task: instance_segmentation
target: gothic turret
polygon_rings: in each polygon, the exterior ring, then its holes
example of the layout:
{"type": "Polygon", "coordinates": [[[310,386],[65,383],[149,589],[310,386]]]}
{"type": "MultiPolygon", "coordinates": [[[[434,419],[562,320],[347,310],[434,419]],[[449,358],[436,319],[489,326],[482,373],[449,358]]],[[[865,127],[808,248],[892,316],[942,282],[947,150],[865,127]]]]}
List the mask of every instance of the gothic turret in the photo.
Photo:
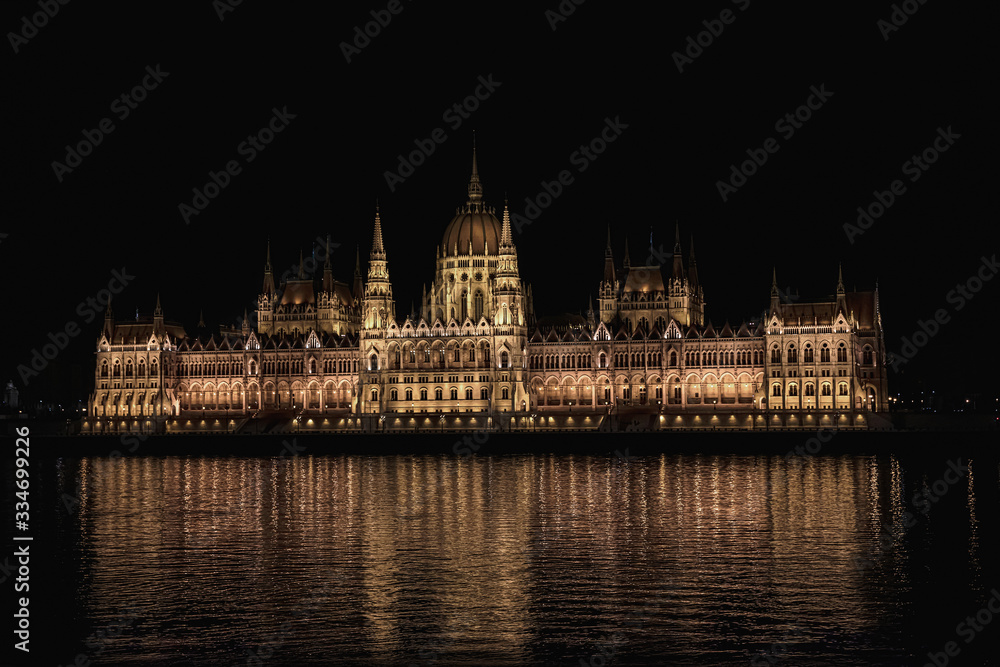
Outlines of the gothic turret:
{"type": "Polygon", "coordinates": [[[675,241],[673,253],[672,280],[682,281],[684,277],[684,272],[682,251],[679,228],[679,222],[675,227],[675,241]]]}
{"type": "Polygon", "coordinates": [[[770,315],[777,315],[780,319],[781,302],[780,291],[778,287],[776,276],[776,267],[773,267],[772,272],[772,283],[770,293],[770,315]]]}
{"type": "MultiPolygon", "coordinates": [[[[497,270],[495,282],[495,286],[487,284],[488,292],[492,289],[495,302],[493,316],[495,324],[502,326],[513,325],[523,326],[525,322],[521,285],[518,268],[516,249],[513,242],[508,204],[505,200],[497,270]]],[[[482,310],[479,300],[484,298],[483,292],[477,292],[473,306],[474,312],[482,310]]]]}
{"type": "Polygon", "coordinates": [[[848,314],[847,310],[846,293],[842,277],[842,269],[839,263],[838,265],[838,279],[836,289],[836,304],[837,311],[846,315],[848,314]]]}
{"type": "Polygon", "coordinates": [[[270,243],[268,239],[263,284],[262,293],[269,296],[275,294],[275,287],[271,263],[270,243]]]}
{"type": "Polygon", "coordinates": [[[112,340],[114,332],[114,323],[112,306],[111,302],[111,298],[109,295],[107,306],[106,305],[105,318],[103,332],[108,338],[110,340],[112,340]]]}
{"type": "Polygon", "coordinates": [[[331,256],[331,249],[330,236],[327,234],[325,249],[325,259],[323,267],[323,281],[322,288],[324,292],[331,293],[334,291],[334,283],[331,256]]]}
{"type": "Polygon", "coordinates": [[[376,203],[376,210],[368,273],[364,289],[363,310],[363,326],[365,330],[384,332],[390,321],[395,319],[395,309],[391,284],[387,267],[387,258],[383,242],[379,207],[376,203]]]}
{"type": "Polygon", "coordinates": [[[158,292],[156,304],[154,311],[154,321],[153,332],[158,337],[162,337],[165,332],[165,327],[163,313],[161,306],[159,293],[158,292]]]}

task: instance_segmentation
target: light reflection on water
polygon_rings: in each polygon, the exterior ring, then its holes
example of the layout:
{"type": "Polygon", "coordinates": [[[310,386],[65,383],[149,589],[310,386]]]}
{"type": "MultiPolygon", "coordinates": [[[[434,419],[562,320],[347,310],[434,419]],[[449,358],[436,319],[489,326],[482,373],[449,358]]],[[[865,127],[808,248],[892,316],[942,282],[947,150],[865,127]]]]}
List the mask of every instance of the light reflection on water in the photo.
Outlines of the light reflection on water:
{"type": "Polygon", "coordinates": [[[783,456],[660,455],[627,462],[607,456],[532,456],[462,458],[439,456],[81,459],[64,468],[62,485],[80,484],[80,505],[68,528],[80,556],[71,575],[86,616],[94,626],[134,608],[141,623],[108,645],[100,663],[258,664],[347,663],[390,664],[597,664],[600,657],[616,663],[729,664],[748,664],[774,644],[783,644],[782,664],[874,664],[920,657],[906,645],[908,620],[922,609],[913,599],[926,577],[913,561],[914,549],[944,549],[931,531],[942,522],[965,521],[959,550],[968,565],[963,585],[973,597],[995,585],[981,576],[983,514],[972,473],[955,487],[962,513],[935,508],[916,529],[893,534],[888,528],[908,509],[921,480],[894,457],[840,456],[787,461],[783,456]],[[859,569],[857,559],[872,559],[873,567],[859,569]]]}

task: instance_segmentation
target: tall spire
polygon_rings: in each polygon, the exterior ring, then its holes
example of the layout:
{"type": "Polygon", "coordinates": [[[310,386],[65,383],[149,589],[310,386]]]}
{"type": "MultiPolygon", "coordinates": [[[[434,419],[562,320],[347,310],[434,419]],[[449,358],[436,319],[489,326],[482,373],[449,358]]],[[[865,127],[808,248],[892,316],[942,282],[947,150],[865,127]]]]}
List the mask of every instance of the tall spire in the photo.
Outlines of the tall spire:
{"type": "Polygon", "coordinates": [[[113,312],[111,302],[111,297],[109,294],[108,302],[106,308],[105,315],[104,332],[110,340],[114,332],[114,323],[113,312]]]}
{"type": "Polygon", "coordinates": [[[331,257],[330,252],[330,235],[328,234],[326,238],[326,247],[325,249],[326,255],[324,263],[323,280],[323,291],[328,292],[334,292],[334,286],[331,257]]]}
{"type": "Polygon", "coordinates": [[[205,326],[203,315],[203,309],[200,309],[199,314],[199,320],[197,326],[197,328],[202,329],[204,329],[206,325],[205,326]]]}
{"type": "Polygon", "coordinates": [[[508,203],[506,196],[505,195],[500,244],[501,247],[513,245],[511,226],[508,203]]]}
{"type": "Polygon", "coordinates": [[[380,218],[380,209],[378,201],[376,199],[376,209],[373,236],[371,255],[371,259],[385,259],[385,252],[383,244],[382,232],[380,218]]]}
{"type": "Polygon", "coordinates": [[[679,222],[675,222],[675,243],[673,251],[673,257],[672,278],[679,281],[682,281],[684,277],[684,272],[682,252],[679,227],[679,222]]]}
{"type": "Polygon", "coordinates": [[[842,268],[838,262],[838,279],[836,293],[837,310],[846,314],[847,312],[846,293],[843,282],[842,275],[842,268]]]}
{"type": "Polygon", "coordinates": [[[482,188],[480,181],[478,170],[476,150],[475,131],[473,131],[473,142],[472,165],[472,170],[468,190],[469,203],[479,203],[482,198],[482,188]]]}
{"type": "Polygon", "coordinates": [[[781,305],[781,296],[776,277],[776,269],[774,266],[772,272],[772,282],[770,294],[771,310],[772,315],[776,314],[780,311],[781,305]]]}
{"type": "Polygon", "coordinates": [[[154,311],[154,317],[162,317],[163,314],[162,311],[160,299],[160,295],[161,294],[157,293],[156,305],[154,311]]]}
{"type": "Polygon", "coordinates": [[[267,249],[264,273],[262,292],[267,295],[272,295],[275,291],[274,282],[271,263],[271,259],[269,238],[268,237],[267,245],[267,249]]]}
{"type": "Polygon", "coordinates": [[[298,268],[298,272],[297,276],[299,280],[304,280],[306,277],[305,273],[304,264],[303,252],[300,247],[300,256],[298,268]]]}
{"type": "MultiPolygon", "coordinates": [[[[383,330],[395,317],[395,305],[392,295],[392,289],[387,264],[387,257],[383,243],[379,205],[376,199],[376,207],[371,254],[368,266],[367,278],[364,284],[361,306],[363,317],[363,330],[383,330]]],[[[355,285],[360,284],[360,275],[355,276],[355,285]]]]}
{"type": "Polygon", "coordinates": [[[630,267],[629,246],[627,237],[626,236],[625,245],[624,255],[623,262],[623,267],[628,270],[630,267]]]}
{"type": "Polygon", "coordinates": [[[689,268],[688,270],[689,274],[688,278],[691,289],[696,290],[698,286],[698,277],[693,234],[692,233],[690,247],[689,268]]]}
{"type": "Polygon", "coordinates": [[[377,199],[373,233],[372,248],[369,261],[365,292],[367,296],[371,294],[370,289],[372,281],[375,280],[388,284],[389,278],[387,267],[387,257],[383,242],[380,214],[380,208],[377,199]]]}

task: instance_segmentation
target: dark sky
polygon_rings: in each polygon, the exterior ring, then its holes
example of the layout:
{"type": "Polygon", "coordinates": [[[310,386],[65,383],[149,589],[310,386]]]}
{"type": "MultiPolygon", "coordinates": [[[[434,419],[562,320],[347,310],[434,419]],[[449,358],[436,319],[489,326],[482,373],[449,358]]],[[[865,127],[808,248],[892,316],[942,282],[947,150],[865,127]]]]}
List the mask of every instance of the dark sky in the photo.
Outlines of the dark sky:
{"type": "Polygon", "coordinates": [[[31,396],[86,394],[101,316],[88,324],[76,306],[106,287],[115,269],[135,276],[114,302],[118,318],[150,313],[159,292],[167,315],[193,330],[200,310],[215,331],[256,304],[268,236],[276,271],[289,269],[320,234],[336,242],[335,274],[350,282],[356,246],[367,259],[375,198],[379,198],[397,309],[404,313],[434,272],[434,248],[457,207],[465,201],[474,128],[486,201],[500,209],[506,191],[517,214],[565,169],[574,181],[516,237],[522,274],[534,285],[537,315],[584,310],[601,277],[606,229],[611,226],[617,260],[628,237],[633,264],[646,261],[651,230],[655,245],[671,249],[675,220],[681,223],[684,247],[693,231],[710,320],[719,323],[753,317],[767,306],[772,266],[782,286],[806,299],[832,294],[840,261],[848,289],[880,289],[887,344],[894,350],[940,308],[951,318],[889,386],[987,386],[951,370],[951,361],[976,354],[975,368],[997,367],[995,347],[977,341],[992,326],[1000,281],[988,282],[960,311],[947,294],[996,252],[994,41],[983,28],[996,23],[979,8],[927,2],[886,38],[877,23],[894,13],[891,3],[769,5],[755,1],[626,7],[590,0],[552,27],[555,0],[525,7],[493,2],[448,5],[408,2],[348,63],[342,47],[388,3],[281,6],[246,2],[218,17],[220,3],[136,4],[113,8],[70,2],[35,31],[22,20],[40,11],[36,3],[10,2],[3,6],[6,143],[0,258],[10,299],[3,335],[3,379],[14,378],[52,333],[75,321],[82,330],[31,384],[31,396]],[[188,225],[178,209],[233,159],[242,170],[188,225]],[[390,189],[384,173],[439,128],[445,138],[410,177],[390,189]],[[898,178],[906,189],[853,243],[843,228],[898,178]],[[770,138],[778,149],[724,202],[717,184],[770,138]],[[115,127],[70,173],[52,168],[107,117],[115,127]],[[251,162],[241,144],[268,124],[277,108],[295,116],[251,162]],[[940,130],[952,129],[951,146],[915,180],[903,164],[932,145],[940,130]],[[608,119],[619,119],[621,134],[587,165],[573,152],[601,135],[608,119]],[[466,119],[445,112],[476,91],[480,77],[499,83],[466,119]],[[798,128],[775,124],[809,100],[813,86],[831,93],[798,128]],[[148,78],[147,67],[167,73],[133,110],[114,101],[148,78]],[[720,33],[679,71],[673,54],[709,37],[704,21],[720,33]]]}

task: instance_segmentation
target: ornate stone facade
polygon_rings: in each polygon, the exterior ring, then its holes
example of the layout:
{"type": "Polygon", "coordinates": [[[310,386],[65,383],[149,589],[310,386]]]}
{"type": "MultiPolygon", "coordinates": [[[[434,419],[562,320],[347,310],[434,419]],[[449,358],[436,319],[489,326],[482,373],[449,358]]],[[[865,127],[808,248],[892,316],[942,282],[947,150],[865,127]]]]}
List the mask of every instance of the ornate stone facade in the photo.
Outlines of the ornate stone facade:
{"type": "Polygon", "coordinates": [[[614,261],[609,231],[596,314],[534,319],[531,287],[521,279],[507,204],[500,219],[484,201],[474,149],[468,199],[448,225],[436,250],[435,274],[415,313],[397,317],[379,211],[377,207],[366,281],[357,263],[353,287],[334,280],[328,247],[321,282],[300,273],[276,289],[268,247],[255,331],[244,316],[242,329],[190,337],[179,324],[165,322],[158,298],[153,318],[116,324],[109,306],[97,348],[95,386],[83,432],[186,431],[281,432],[294,429],[548,428],[619,428],[623,415],[640,428],[705,427],[724,428],[866,426],[869,413],[885,410],[887,398],[884,345],[877,292],[846,292],[839,275],[834,296],[822,302],[784,303],[773,280],[770,307],[758,321],[717,329],[707,318],[692,241],[686,262],[677,230],[669,275],[659,266],[631,266],[627,250],[620,266],[614,261]]]}

